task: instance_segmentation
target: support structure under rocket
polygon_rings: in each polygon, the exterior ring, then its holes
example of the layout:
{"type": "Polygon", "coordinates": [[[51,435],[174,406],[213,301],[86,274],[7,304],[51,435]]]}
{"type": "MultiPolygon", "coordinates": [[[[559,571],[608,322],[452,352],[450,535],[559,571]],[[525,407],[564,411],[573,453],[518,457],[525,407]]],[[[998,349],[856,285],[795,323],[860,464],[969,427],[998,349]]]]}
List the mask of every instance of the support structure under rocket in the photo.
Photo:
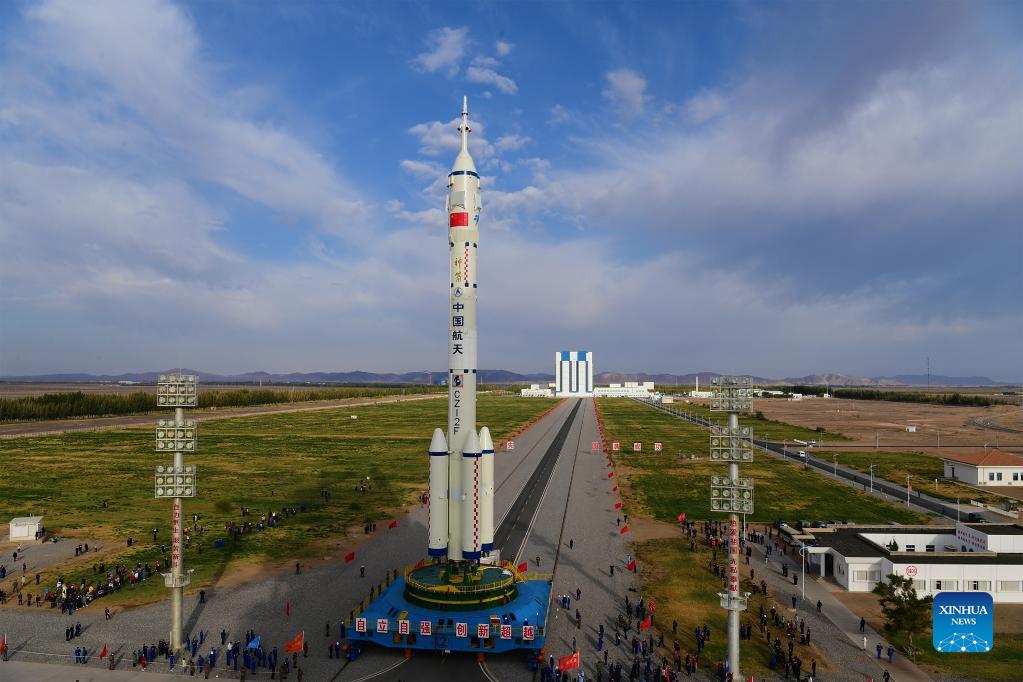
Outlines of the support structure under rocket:
{"type": "Polygon", "coordinates": [[[448,316],[449,404],[447,438],[439,428],[435,430],[430,446],[429,555],[436,557],[446,556],[449,561],[476,561],[493,549],[494,451],[491,435],[486,427],[476,432],[477,331],[477,265],[479,232],[478,223],[481,211],[480,178],[468,149],[469,128],[467,98],[463,98],[460,131],[461,147],[448,176],[447,210],[449,217],[449,293],[448,316]]]}

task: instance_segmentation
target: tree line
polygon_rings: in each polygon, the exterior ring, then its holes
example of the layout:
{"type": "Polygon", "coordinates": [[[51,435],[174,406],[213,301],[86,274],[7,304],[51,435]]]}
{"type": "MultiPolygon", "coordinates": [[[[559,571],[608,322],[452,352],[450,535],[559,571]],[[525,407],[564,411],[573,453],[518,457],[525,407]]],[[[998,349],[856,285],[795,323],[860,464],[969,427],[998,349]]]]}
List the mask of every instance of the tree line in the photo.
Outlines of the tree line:
{"type": "Polygon", "coordinates": [[[861,400],[882,400],[887,401],[921,403],[951,406],[962,406],[985,407],[1000,404],[997,400],[985,396],[967,395],[959,393],[937,393],[902,391],[885,391],[873,389],[847,388],[835,388],[832,394],[837,398],[861,400]]]}
{"type": "MultiPolygon", "coordinates": [[[[126,394],[102,394],[75,392],[50,393],[38,396],[11,398],[0,398],[0,422],[141,414],[156,410],[156,397],[154,392],[137,392],[126,394]]],[[[222,391],[200,391],[198,397],[198,409],[217,408],[370,397],[407,393],[415,394],[447,391],[445,386],[408,385],[404,386],[352,386],[325,388],[263,389],[242,389],[222,391]]]]}

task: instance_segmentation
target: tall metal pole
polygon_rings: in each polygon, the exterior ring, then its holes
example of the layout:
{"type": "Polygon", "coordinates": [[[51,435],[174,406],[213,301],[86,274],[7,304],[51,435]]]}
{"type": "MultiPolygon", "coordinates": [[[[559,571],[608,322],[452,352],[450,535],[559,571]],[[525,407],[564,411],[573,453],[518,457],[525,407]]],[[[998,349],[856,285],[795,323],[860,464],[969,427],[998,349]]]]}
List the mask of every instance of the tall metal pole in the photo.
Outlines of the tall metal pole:
{"type": "Polygon", "coordinates": [[[157,407],[175,408],[174,420],[159,420],[157,429],[156,450],[168,454],[173,451],[173,463],[169,465],[161,464],[156,467],[155,486],[155,498],[164,500],[170,499],[172,503],[171,544],[171,558],[168,572],[164,573],[165,586],[171,589],[171,620],[169,636],[169,644],[171,651],[176,653],[182,649],[182,609],[183,589],[191,582],[183,566],[182,532],[183,528],[183,498],[196,496],[196,474],[194,465],[185,465],[184,452],[195,452],[197,442],[194,422],[184,418],[184,407],[197,407],[196,378],[190,375],[161,375],[158,384],[157,407]]]}
{"type": "MultiPolygon", "coordinates": [[[[728,611],[728,654],[729,670],[735,680],[741,679],[740,668],[739,636],[740,614],[737,606],[739,599],[739,539],[738,535],[739,515],[733,512],[729,514],[729,550],[728,555],[729,569],[728,595],[730,607],[728,611]]],[[[737,434],[739,430],[737,412],[728,412],[728,428],[731,433],[737,434]]],[[[739,477],[738,462],[729,462],[729,478],[735,482],[739,477]]]]}
{"type": "MultiPolygon", "coordinates": [[[[181,585],[183,572],[181,544],[182,536],[182,497],[174,497],[172,505],[171,547],[172,603],[172,610],[170,640],[171,651],[178,652],[182,646],[182,603],[183,589],[181,585]]],[[[179,449],[175,449],[173,463],[176,471],[180,471],[184,467],[183,454],[179,449]]],[[[175,410],[175,426],[180,427],[184,426],[184,409],[178,406],[175,410]]]]}

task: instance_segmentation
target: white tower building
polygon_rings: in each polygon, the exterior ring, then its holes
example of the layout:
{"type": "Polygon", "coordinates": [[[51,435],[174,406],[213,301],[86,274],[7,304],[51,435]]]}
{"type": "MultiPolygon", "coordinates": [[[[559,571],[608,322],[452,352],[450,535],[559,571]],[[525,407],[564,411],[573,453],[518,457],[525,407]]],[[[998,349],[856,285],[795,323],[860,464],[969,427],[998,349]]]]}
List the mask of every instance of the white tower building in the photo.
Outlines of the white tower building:
{"type": "Polygon", "coordinates": [[[555,357],[555,397],[591,397],[593,393],[592,351],[558,351],[555,357]]]}

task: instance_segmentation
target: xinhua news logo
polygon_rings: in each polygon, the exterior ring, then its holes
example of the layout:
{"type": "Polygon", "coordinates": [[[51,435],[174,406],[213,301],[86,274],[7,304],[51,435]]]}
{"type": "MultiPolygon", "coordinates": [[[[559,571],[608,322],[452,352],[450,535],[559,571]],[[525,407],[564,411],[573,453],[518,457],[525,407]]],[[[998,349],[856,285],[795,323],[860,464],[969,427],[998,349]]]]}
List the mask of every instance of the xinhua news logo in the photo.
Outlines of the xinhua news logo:
{"type": "Polygon", "coordinates": [[[935,597],[933,605],[933,647],[940,652],[973,653],[990,651],[993,646],[993,598],[988,592],[941,592],[935,597]]]}

